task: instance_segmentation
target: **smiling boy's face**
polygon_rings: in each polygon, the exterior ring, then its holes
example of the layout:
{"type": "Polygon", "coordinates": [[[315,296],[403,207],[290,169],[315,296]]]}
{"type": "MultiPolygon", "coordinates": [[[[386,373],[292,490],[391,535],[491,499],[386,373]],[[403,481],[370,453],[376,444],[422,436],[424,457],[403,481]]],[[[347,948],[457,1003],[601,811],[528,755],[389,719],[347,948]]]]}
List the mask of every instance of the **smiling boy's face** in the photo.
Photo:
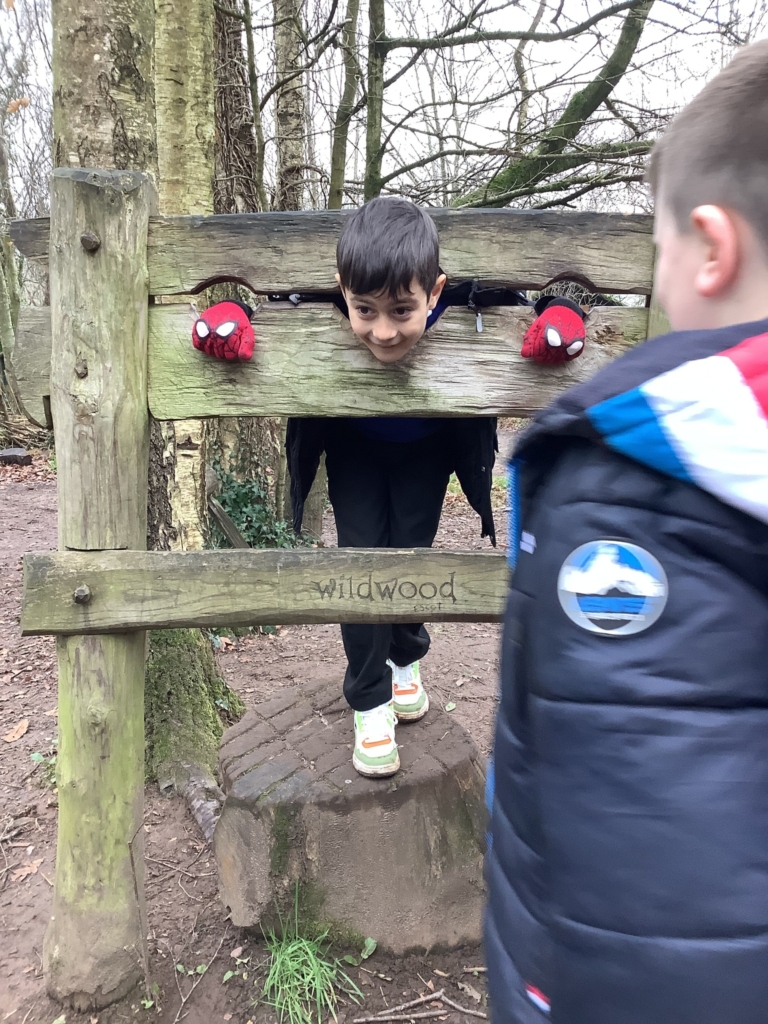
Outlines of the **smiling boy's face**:
{"type": "Polygon", "coordinates": [[[445,275],[440,275],[432,291],[428,294],[415,278],[412,282],[409,291],[403,290],[394,297],[385,291],[376,294],[358,295],[343,286],[337,274],[337,279],[348,306],[350,324],[354,332],[378,360],[384,363],[396,362],[412,349],[424,334],[429,311],[435,308],[446,280],[445,275]]]}

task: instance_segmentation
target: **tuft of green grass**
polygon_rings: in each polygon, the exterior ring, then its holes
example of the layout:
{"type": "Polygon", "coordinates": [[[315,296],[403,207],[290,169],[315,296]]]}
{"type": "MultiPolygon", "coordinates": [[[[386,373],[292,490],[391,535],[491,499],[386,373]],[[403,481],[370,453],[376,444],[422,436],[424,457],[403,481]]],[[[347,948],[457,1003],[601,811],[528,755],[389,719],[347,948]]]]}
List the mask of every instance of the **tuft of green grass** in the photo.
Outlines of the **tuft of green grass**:
{"type": "Polygon", "coordinates": [[[340,991],[358,1002],[362,1001],[362,993],[341,967],[339,960],[328,956],[329,947],[327,929],[314,939],[298,934],[298,895],[293,917],[286,922],[281,921],[280,936],[272,929],[265,937],[265,943],[271,956],[270,966],[263,991],[266,1003],[274,1008],[281,1022],[287,1020],[288,1024],[321,1024],[323,1015],[328,1013],[336,1020],[336,1009],[340,991]]]}

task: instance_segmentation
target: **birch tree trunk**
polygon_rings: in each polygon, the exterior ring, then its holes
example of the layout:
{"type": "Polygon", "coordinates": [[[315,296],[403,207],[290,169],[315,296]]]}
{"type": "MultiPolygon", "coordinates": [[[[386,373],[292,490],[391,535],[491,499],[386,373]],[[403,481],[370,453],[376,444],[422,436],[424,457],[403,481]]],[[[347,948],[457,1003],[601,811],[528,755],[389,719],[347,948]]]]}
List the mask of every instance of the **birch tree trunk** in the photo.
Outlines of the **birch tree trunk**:
{"type": "Polygon", "coordinates": [[[305,103],[302,66],[304,61],[301,30],[303,18],[302,0],[273,0],[275,39],[276,80],[279,85],[276,95],[275,114],[278,163],[274,208],[280,210],[299,210],[303,207],[305,158],[305,103]]]}
{"type": "MultiPolygon", "coordinates": [[[[276,124],[278,167],[275,208],[281,210],[301,210],[304,200],[306,152],[306,131],[304,87],[302,30],[304,14],[302,0],[274,0],[276,78],[280,86],[276,95],[276,124]]],[[[322,533],[322,519],[326,501],[327,483],[323,464],[305,504],[303,532],[318,541],[322,533]]],[[[280,465],[278,469],[276,485],[276,500],[278,513],[288,520],[292,519],[290,501],[290,480],[285,453],[286,420],[280,428],[280,465]]]]}

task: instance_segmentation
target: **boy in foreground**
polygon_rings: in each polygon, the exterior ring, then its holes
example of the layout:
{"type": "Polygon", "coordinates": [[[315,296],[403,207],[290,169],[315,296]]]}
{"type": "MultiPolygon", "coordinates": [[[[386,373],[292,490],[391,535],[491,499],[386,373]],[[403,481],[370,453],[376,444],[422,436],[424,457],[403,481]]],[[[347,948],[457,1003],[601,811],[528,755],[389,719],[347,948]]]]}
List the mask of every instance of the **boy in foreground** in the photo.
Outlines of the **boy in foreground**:
{"type": "Polygon", "coordinates": [[[768,1018],[768,42],[747,47],[683,111],[654,150],[649,175],[656,199],[657,293],[676,333],[650,340],[547,408],[521,439],[511,468],[519,483],[517,561],[506,613],[502,658],[502,691],[495,745],[486,947],[494,1024],[764,1024],[768,1018]]]}

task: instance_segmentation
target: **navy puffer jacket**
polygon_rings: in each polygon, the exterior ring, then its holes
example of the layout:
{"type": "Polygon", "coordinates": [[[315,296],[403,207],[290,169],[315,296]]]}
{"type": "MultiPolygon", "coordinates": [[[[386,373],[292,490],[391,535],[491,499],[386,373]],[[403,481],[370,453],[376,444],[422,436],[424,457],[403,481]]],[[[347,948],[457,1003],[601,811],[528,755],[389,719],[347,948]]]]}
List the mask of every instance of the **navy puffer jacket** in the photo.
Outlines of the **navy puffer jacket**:
{"type": "Polygon", "coordinates": [[[706,332],[685,332],[652,339],[544,410],[519,444],[511,470],[516,500],[511,547],[517,560],[504,625],[501,701],[495,743],[486,945],[493,1024],[767,1024],[768,1009],[768,320],[706,332]]]}

